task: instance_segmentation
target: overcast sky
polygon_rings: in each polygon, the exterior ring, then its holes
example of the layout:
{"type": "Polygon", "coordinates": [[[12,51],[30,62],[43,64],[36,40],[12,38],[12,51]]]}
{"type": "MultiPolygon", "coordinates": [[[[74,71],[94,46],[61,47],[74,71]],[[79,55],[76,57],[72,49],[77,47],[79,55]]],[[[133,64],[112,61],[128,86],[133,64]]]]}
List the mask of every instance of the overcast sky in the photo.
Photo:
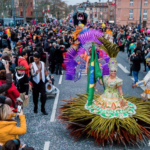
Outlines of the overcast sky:
{"type": "MultiPolygon", "coordinates": [[[[66,1],[68,5],[74,5],[78,3],[86,2],[87,0],[64,0],[62,1],[66,1]]],[[[99,0],[89,0],[91,2],[99,2],[99,0]]],[[[106,2],[108,0],[101,0],[101,2],[106,2]]],[[[113,0],[109,0],[111,1],[113,0]]]]}

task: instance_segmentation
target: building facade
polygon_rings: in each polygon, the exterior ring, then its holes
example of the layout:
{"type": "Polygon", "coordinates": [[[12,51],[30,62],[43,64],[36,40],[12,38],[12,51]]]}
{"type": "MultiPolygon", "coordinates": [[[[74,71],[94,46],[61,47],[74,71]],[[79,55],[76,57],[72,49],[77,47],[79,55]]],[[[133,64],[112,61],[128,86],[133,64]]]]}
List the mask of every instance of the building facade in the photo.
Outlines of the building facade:
{"type": "Polygon", "coordinates": [[[23,1],[25,0],[21,1],[20,0],[19,7],[19,13],[20,17],[23,17],[24,15],[23,16],[24,12],[24,6],[26,9],[26,17],[29,18],[27,17],[32,18],[34,14],[34,11],[33,0],[29,0],[23,1]],[[25,7],[25,5],[26,5],[26,6],[25,7]]]}
{"type": "MultiPolygon", "coordinates": [[[[122,25],[127,25],[129,24],[134,25],[138,25],[139,23],[140,18],[140,14],[141,0],[115,0],[117,1],[116,4],[116,23],[122,25]]],[[[150,0],[142,0],[142,7],[141,18],[141,22],[143,27],[150,27],[150,16],[148,15],[150,12],[150,0]]]]}
{"type": "Polygon", "coordinates": [[[115,9],[113,8],[115,8],[113,4],[112,6],[112,2],[108,2],[110,1],[103,3],[105,2],[99,2],[91,3],[88,1],[83,3],[82,3],[79,5],[85,8],[85,11],[88,15],[88,21],[91,22],[103,22],[108,21],[112,23],[114,23],[114,13],[115,9]]]}

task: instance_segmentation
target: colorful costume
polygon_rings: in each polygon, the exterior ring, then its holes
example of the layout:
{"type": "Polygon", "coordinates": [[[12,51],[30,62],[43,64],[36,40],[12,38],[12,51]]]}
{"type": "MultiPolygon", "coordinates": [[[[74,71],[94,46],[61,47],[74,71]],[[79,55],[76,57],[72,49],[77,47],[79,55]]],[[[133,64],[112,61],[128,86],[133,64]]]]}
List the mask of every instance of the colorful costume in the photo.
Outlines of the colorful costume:
{"type": "Polygon", "coordinates": [[[149,71],[142,81],[137,82],[136,85],[137,87],[146,86],[146,87],[145,91],[141,94],[142,97],[146,99],[150,99],[150,71],[149,71]]]}
{"type": "Polygon", "coordinates": [[[104,118],[110,119],[111,118],[125,118],[130,116],[136,114],[136,106],[130,102],[128,102],[125,100],[124,99],[125,104],[122,103],[121,100],[117,87],[120,86],[122,86],[123,82],[122,80],[117,77],[116,78],[115,82],[109,83],[108,81],[108,77],[110,76],[104,76],[104,83],[106,88],[104,92],[98,99],[94,100],[92,105],[88,106],[84,107],[91,112],[91,113],[99,115],[104,118]]]}
{"type": "MultiPolygon", "coordinates": [[[[127,144],[136,145],[145,144],[150,137],[149,127],[147,128],[150,124],[150,116],[149,112],[150,108],[150,102],[143,101],[139,98],[133,97],[123,97],[123,95],[120,95],[117,88],[121,88],[123,81],[117,77],[115,78],[113,82],[108,83],[108,76],[104,76],[104,80],[105,90],[104,94],[101,95],[95,94],[89,104],[89,94],[78,94],[77,98],[72,98],[69,100],[65,100],[65,102],[60,109],[60,114],[59,118],[64,122],[67,123],[67,129],[71,131],[70,135],[74,136],[77,139],[83,135],[87,134],[88,137],[94,137],[97,144],[102,144],[103,146],[108,143],[108,144],[112,144],[115,142],[126,145],[127,144]]],[[[99,45],[101,49],[105,50],[110,57],[109,63],[109,67],[111,71],[117,71],[117,64],[116,57],[119,51],[119,47],[115,44],[112,44],[108,41],[104,39],[100,38],[99,40],[103,43],[103,45],[99,45]]],[[[96,61],[92,62],[91,60],[90,73],[90,83],[88,86],[89,88],[93,87],[94,89],[94,84],[91,80],[93,76],[97,76],[95,74],[96,71],[93,72],[94,65],[96,61]]]]}
{"type": "MultiPolygon", "coordinates": [[[[99,31],[94,29],[90,29],[85,27],[79,27],[81,26],[77,27],[73,34],[73,38],[78,41],[78,43],[74,43],[68,51],[64,62],[66,67],[66,80],[72,80],[77,81],[81,78],[82,70],[85,69],[86,66],[87,56],[89,56],[89,50],[92,46],[92,42],[98,42],[96,43],[100,44],[102,43],[96,38],[103,36],[103,33],[99,31]]],[[[103,75],[108,75],[109,73],[108,63],[109,59],[108,55],[102,50],[98,48],[98,45],[96,48],[98,57],[99,59],[100,66],[103,68],[103,75]]]]}

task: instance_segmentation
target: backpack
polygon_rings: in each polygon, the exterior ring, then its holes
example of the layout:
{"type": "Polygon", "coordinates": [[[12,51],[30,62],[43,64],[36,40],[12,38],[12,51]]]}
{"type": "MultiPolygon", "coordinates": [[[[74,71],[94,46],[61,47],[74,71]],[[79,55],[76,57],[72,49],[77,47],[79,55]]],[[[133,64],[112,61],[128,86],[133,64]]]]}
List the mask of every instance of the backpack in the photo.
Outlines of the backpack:
{"type": "Polygon", "coordinates": [[[47,40],[45,40],[44,43],[44,49],[48,49],[49,47],[47,40]]]}
{"type": "Polygon", "coordinates": [[[2,48],[7,48],[8,47],[8,43],[6,39],[2,39],[2,48]]]}

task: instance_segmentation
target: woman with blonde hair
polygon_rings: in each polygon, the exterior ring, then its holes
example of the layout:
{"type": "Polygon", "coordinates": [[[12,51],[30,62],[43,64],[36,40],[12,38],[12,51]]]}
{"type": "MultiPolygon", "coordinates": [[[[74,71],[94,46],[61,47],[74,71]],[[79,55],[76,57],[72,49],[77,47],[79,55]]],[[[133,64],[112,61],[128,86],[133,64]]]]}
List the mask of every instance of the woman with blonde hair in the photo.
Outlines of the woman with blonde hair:
{"type": "Polygon", "coordinates": [[[0,143],[4,144],[3,145],[9,140],[15,139],[19,139],[18,135],[20,135],[25,134],[27,130],[26,127],[26,122],[25,115],[23,115],[23,111],[21,108],[21,112],[17,115],[19,115],[20,123],[20,127],[18,127],[16,126],[17,122],[14,120],[9,118],[13,117],[11,116],[13,115],[12,110],[9,106],[10,105],[4,104],[0,104],[0,143]]]}

